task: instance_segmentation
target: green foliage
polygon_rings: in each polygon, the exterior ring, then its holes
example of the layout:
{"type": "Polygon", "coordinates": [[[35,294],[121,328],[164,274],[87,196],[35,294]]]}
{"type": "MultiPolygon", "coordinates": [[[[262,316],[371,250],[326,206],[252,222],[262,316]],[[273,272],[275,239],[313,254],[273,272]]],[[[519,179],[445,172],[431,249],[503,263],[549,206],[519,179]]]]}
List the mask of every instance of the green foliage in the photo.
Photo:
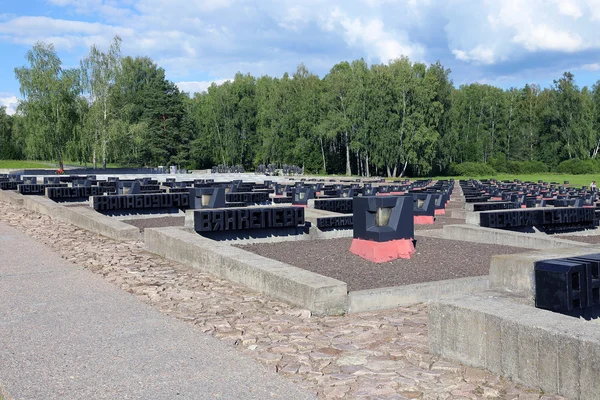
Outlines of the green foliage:
{"type": "Polygon", "coordinates": [[[0,159],[17,159],[21,157],[21,152],[14,137],[13,122],[13,117],[6,114],[6,107],[2,106],[0,109],[0,159]]]}
{"type": "Polygon", "coordinates": [[[41,169],[48,168],[52,168],[56,166],[54,164],[33,161],[17,160],[8,160],[0,159],[0,169],[15,169],[32,168],[41,169]]]}
{"type": "Polygon", "coordinates": [[[58,161],[60,168],[63,168],[63,160],[68,145],[74,138],[75,128],[79,119],[76,99],[80,92],[80,76],[78,70],[62,70],[62,63],[56,53],[53,45],[39,42],[27,53],[28,67],[24,66],[15,69],[15,74],[20,83],[20,90],[25,99],[19,106],[19,112],[25,117],[24,122],[21,126],[27,136],[25,143],[25,155],[32,158],[53,159],[58,161]]]}
{"type": "Polygon", "coordinates": [[[458,164],[453,164],[450,169],[451,175],[464,176],[474,177],[487,176],[492,176],[496,174],[496,172],[490,165],[482,163],[474,162],[465,162],[458,164]]]}
{"type": "Polygon", "coordinates": [[[557,170],[558,172],[566,174],[575,174],[573,175],[596,173],[600,173],[600,160],[594,159],[581,160],[577,159],[572,159],[564,161],[558,165],[557,170]]]}
{"type": "Polygon", "coordinates": [[[549,172],[548,166],[544,163],[540,161],[507,161],[504,155],[500,153],[500,155],[489,160],[488,165],[496,171],[500,173],[523,174],[544,173],[549,172]]]}
{"type": "Polygon", "coordinates": [[[402,57],[385,64],[368,65],[363,59],[337,63],[322,79],[300,64],[293,75],[256,77],[238,72],[233,79],[190,97],[166,78],[164,70],[148,57],[120,57],[120,37],[116,37],[106,53],[93,45],[78,70],[65,70],[51,45],[37,43],[28,54],[29,66],[15,69],[24,98],[15,116],[8,116],[0,109],[0,157],[51,160],[71,159],[81,163],[117,163],[130,166],[176,165],[189,168],[208,168],[216,164],[242,164],[249,170],[259,164],[296,164],[313,173],[357,175],[420,176],[439,174],[543,173],[550,170],[569,171],[594,171],[600,146],[600,81],[591,88],[577,86],[573,75],[567,71],[548,88],[531,85],[506,90],[478,83],[454,87],[448,70],[438,61],[430,66],[402,57]]]}

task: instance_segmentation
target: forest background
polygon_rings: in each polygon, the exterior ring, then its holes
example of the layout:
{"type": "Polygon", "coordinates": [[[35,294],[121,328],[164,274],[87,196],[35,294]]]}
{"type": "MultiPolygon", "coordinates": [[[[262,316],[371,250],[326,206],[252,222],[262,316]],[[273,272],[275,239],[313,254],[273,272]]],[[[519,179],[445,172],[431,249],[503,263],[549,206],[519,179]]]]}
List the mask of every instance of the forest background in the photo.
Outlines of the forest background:
{"type": "Polygon", "coordinates": [[[382,64],[369,65],[362,59],[337,64],[321,79],[301,63],[293,73],[277,77],[236,74],[235,78],[191,97],[165,78],[165,71],[149,58],[121,56],[121,38],[115,37],[107,52],[93,46],[78,68],[65,69],[52,44],[38,43],[27,52],[27,65],[15,69],[22,97],[15,115],[9,115],[0,106],[0,160],[55,160],[61,169],[65,160],[103,168],[112,163],[125,166],[176,165],[181,168],[204,169],[218,164],[241,165],[252,171],[258,164],[297,165],[311,173],[373,176],[492,175],[496,173],[525,174],[552,172],[567,174],[600,173],[600,81],[591,87],[578,88],[574,75],[567,71],[546,88],[533,84],[507,89],[477,83],[454,87],[450,71],[439,62],[429,65],[412,61],[404,57],[382,64]]]}

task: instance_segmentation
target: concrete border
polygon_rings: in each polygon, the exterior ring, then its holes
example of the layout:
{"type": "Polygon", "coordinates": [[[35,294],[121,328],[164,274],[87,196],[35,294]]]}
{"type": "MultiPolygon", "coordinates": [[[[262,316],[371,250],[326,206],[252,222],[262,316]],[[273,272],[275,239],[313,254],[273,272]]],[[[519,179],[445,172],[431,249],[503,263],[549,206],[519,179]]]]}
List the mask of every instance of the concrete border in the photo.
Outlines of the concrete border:
{"type": "Polygon", "coordinates": [[[95,233],[120,241],[137,240],[141,240],[141,234],[138,228],[113,218],[109,217],[97,212],[91,208],[85,207],[63,207],[62,212],[62,219],[66,222],[95,233]]]}
{"type": "Polygon", "coordinates": [[[505,297],[487,293],[480,295],[467,295],[452,299],[430,303],[428,307],[430,351],[434,354],[475,367],[483,367],[495,373],[510,378],[519,383],[539,388],[548,393],[556,393],[572,399],[598,399],[600,387],[600,332],[597,324],[524,305],[505,297]]]}
{"type": "Polygon", "coordinates": [[[355,313],[387,309],[432,301],[447,297],[461,294],[472,293],[490,288],[488,276],[480,276],[421,283],[409,285],[384,288],[355,291],[348,292],[348,313],[355,313]]]}
{"type": "Polygon", "coordinates": [[[180,228],[147,228],[144,234],[146,250],[222,278],[245,285],[250,288],[307,309],[318,315],[343,315],[347,309],[347,287],[346,283],[251,253],[222,242],[217,242],[180,228]]]}
{"type": "Polygon", "coordinates": [[[541,233],[526,233],[469,225],[447,225],[443,227],[443,238],[447,239],[489,244],[502,245],[532,249],[549,249],[579,247],[589,247],[590,245],[586,243],[557,238],[541,233]]]}
{"type": "Polygon", "coordinates": [[[22,198],[22,204],[14,203],[13,204],[21,205],[27,209],[49,216],[54,219],[69,223],[83,229],[117,240],[139,240],[141,235],[138,228],[125,223],[113,218],[103,215],[88,207],[66,207],[47,198],[42,196],[26,196],[15,194],[22,198]]]}
{"type": "Polygon", "coordinates": [[[5,190],[0,190],[0,201],[4,201],[11,204],[22,206],[23,204],[23,200],[24,196],[15,191],[5,190]]]}

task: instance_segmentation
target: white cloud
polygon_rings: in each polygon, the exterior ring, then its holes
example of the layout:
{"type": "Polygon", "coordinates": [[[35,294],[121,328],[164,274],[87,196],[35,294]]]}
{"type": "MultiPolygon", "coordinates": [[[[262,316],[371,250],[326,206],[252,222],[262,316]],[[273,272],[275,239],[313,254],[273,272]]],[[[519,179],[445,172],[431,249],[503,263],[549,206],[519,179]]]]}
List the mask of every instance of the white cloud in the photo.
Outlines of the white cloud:
{"type": "Polygon", "coordinates": [[[571,17],[575,19],[580,18],[583,14],[581,9],[575,0],[553,0],[558,7],[560,14],[571,17]]]}
{"type": "Polygon", "coordinates": [[[189,94],[206,92],[212,84],[220,85],[228,81],[231,81],[231,79],[219,79],[212,81],[203,81],[177,82],[176,84],[180,90],[189,94]]]}
{"type": "MultiPolygon", "coordinates": [[[[62,7],[65,17],[57,20],[46,16],[19,16],[0,14],[0,42],[12,42],[29,46],[38,40],[53,41],[62,58],[65,50],[70,57],[69,64],[75,66],[93,43],[105,49],[116,33],[123,38],[123,55],[149,56],[167,71],[167,77],[176,82],[185,92],[205,91],[209,77],[234,76],[236,72],[276,75],[294,71],[301,61],[310,69],[322,76],[337,62],[363,57],[370,62],[385,62],[404,55],[415,61],[432,61],[438,58],[446,65],[452,57],[460,62],[473,64],[465,67],[471,76],[477,78],[479,69],[508,61],[513,65],[534,52],[564,53],[577,65],[594,62],[599,58],[586,59],[590,53],[600,49],[597,25],[600,20],[600,0],[283,0],[46,0],[45,4],[52,4],[52,13],[40,8],[39,15],[59,15],[62,7]],[[587,56],[576,58],[585,49],[587,56]]],[[[502,71],[512,76],[515,71],[502,71]]]]}
{"type": "Polygon", "coordinates": [[[600,70],[600,63],[591,63],[589,64],[585,64],[581,66],[581,69],[588,71],[592,71],[592,72],[600,70]]]}
{"type": "Polygon", "coordinates": [[[592,21],[596,21],[600,20],[600,0],[585,0],[585,1],[587,7],[587,11],[589,14],[592,21]]]}
{"type": "Polygon", "coordinates": [[[449,46],[457,59],[482,63],[495,63],[506,60],[514,60],[528,53],[545,51],[549,52],[572,53],[592,49],[600,49],[600,40],[597,34],[597,22],[593,21],[600,16],[600,0],[500,0],[476,2],[467,0],[453,0],[444,10],[448,23],[446,27],[449,46]],[[487,57],[493,53],[493,58],[487,57]],[[483,48],[486,52],[481,54],[483,48]]]}
{"type": "Polygon", "coordinates": [[[327,24],[327,29],[335,29],[336,22],[343,28],[343,32],[346,43],[351,47],[359,47],[371,57],[376,58],[381,62],[386,63],[391,60],[403,56],[407,56],[420,62],[424,55],[424,50],[422,46],[409,41],[405,32],[398,32],[386,29],[384,23],[381,19],[372,19],[364,21],[362,18],[351,18],[338,8],[335,8],[332,12],[327,24]]]}
{"type": "Polygon", "coordinates": [[[484,47],[480,45],[467,52],[462,50],[452,50],[452,52],[458,60],[469,62],[472,61],[478,62],[484,64],[492,64],[496,61],[495,56],[493,50],[484,47]]]}
{"type": "Polygon", "coordinates": [[[18,105],[18,98],[15,96],[8,96],[6,97],[0,97],[0,107],[4,106],[8,115],[13,115],[16,111],[16,109],[18,105]]]}
{"type": "Polygon", "coordinates": [[[108,44],[114,35],[119,35],[123,37],[131,37],[134,33],[133,29],[99,23],[93,23],[34,16],[27,16],[23,17],[19,17],[0,23],[0,34],[15,43],[31,45],[38,41],[50,42],[54,44],[56,49],[65,49],[69,50],[78,47],[88,47],[94,44],[102,46],[108,44]]]}
{"type": "Polygon", "coordinates": [[[529,31],[520,33],[514,36],[513,40],[517,43],[522,44],[526,49],[531,51],[544,50],[550,50],[566,52],[574,52],[580,50],[585,49],[587,46],[579,35],[563,30],[554,29],[546,25],[535,25],[529,31]]]}

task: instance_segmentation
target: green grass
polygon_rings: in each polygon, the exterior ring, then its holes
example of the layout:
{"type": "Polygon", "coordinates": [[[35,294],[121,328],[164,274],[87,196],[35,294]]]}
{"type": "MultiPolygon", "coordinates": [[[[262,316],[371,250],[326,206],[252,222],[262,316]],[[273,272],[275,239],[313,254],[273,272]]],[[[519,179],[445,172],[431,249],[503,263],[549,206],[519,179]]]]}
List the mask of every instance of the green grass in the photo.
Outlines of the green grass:
{"type": "MultiPolygon", "coordinates": [[[[22,169],[29,168],[40,169],[44,168],[49,169],[58,169],[58,163],[51,161],[42,161],[20,160],[0,160],[0,169],[22,169]]],[[[79,162],[66,160],[63,162],[65,166],[74,166],[92,168],[93,164],[89,163],[85,164],[80,164],[79,162]]],[[[120,164],[112,163],[108,163],[106,168],[120,168],[123,166],[120,164]]],[[[98,163],[98,168],[101,168],[102,166],[101,162],[98,163]]]]}
{"type": "Polygon", "coordinates": [[[51,169],[56,168],[54,164],[50,162],[31,161],[23,160],[0,160],[0,169],[16,169],[33,168],[38,169],[45,168],[49,168],[51,169]]]}
{"type": "Polygon", "coordinates": [[[569,181],[570,186],[577,186],[575,187],[588,186],[594,180],[600,183],[600,175],[590,174],[574,175],[547,173],[541,173],[539,174],[496,174],[493,176],[482,176],[460,177],[437,177],[431,178],[436,180],[443,179],[455,179],[455,180],[472,178],[477,179],[487,179],[494,178],[501,181],[504,180],[512,180],[517,179],[523,181],[531,181],[537,183],[538,179],[547,182],[557,182],[562,185],[564,181],[569,181]]]}

